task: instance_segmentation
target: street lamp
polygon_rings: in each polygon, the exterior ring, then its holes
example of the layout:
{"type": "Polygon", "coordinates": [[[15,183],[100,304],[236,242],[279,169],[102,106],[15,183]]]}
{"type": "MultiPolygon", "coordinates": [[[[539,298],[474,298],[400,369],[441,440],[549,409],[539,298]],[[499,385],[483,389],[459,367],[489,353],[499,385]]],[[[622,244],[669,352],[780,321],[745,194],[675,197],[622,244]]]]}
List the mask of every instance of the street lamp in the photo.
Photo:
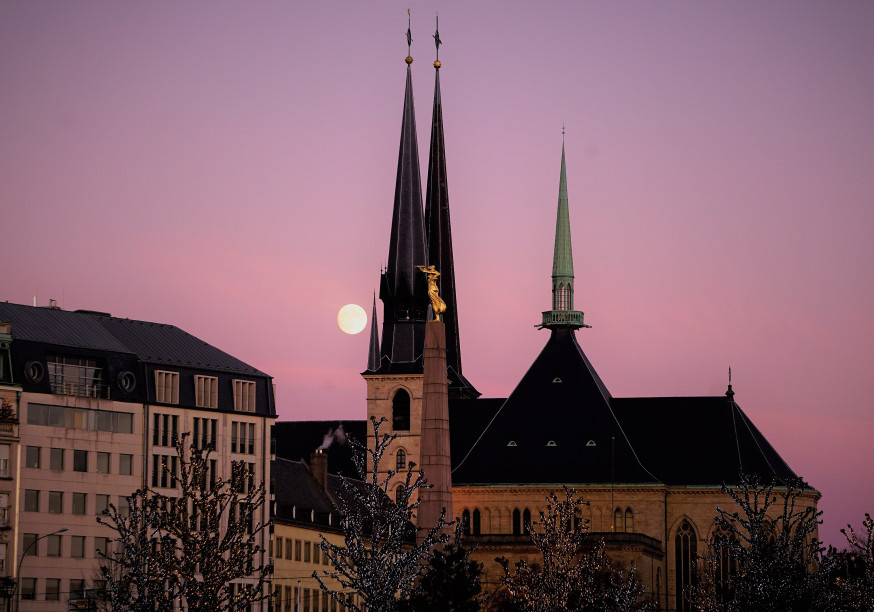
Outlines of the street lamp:
{"type": "Polygon", "coordinates": [[[20,586],[21,578],[20,569],[24,560],[27,555],[28,551],[32,548],[41,540],[51,536],[65,532],[69,529],[65,527],[36,538],[25,548],[17,565],[16,575],[15,600],[15,606],[16,612],[18,612],[20,605],[20,586]]]}

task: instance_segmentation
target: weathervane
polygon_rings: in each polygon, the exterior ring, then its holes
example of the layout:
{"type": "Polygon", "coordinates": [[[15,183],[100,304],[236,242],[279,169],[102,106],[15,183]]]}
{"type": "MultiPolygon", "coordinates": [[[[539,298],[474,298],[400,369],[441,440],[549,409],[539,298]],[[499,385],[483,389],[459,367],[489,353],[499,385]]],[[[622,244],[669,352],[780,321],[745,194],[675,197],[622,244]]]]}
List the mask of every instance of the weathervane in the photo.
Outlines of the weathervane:
{"type": "Polygon", "coordinates": [[[433,264],[428,266],[418,265],[416,267],[427,275],[428,287],[428,294],[431,301],[435,320],[440,321],[440,314],[446,311],[446,304],[438,295],[437,279],[440,274],[433,264]]]}
{"type": "Polygon", "coordinates": [[[410,9],[408,9],[408,29],[406,33],[407,43],[408,41],[408,54],[407,61],[408,65],[412,61],[411,54],[411,45],[412,41],[411,28],[411,20],[410,9]]]}
{"type": "Polygon", "coordinates": [[[442,43],[439,34],[439,13],[436,17],[436,26],[435,33],[433,37],[435,41],[436,53],[436,60],[434,64],[435,68],[439,69],[440,65],[439,58],[439,48],[442,43]]]}

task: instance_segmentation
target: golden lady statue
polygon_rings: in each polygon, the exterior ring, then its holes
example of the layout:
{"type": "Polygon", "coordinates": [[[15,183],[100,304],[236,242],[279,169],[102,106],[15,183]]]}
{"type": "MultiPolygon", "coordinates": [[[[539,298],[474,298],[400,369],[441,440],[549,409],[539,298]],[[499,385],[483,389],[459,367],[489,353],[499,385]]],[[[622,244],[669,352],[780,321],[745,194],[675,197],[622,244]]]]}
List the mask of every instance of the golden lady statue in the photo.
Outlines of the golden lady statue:
{"type": "Polygon", "coordinates": [[[420,265],[416,267],[427,275],[428,283],[428,294],[431,301],[435,321],[440,321],[440,314],[446,311],[446,304],[438,295],[437,279],[440,274],[433,264],[427,267],[420,265]]]}

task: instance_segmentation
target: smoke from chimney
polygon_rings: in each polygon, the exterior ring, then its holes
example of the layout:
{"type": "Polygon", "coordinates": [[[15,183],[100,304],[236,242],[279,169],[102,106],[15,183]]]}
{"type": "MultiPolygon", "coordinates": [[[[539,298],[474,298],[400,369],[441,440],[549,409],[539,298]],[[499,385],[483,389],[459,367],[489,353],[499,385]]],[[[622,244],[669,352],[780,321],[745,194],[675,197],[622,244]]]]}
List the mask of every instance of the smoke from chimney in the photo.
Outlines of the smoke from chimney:
{"type": "Polygon", "coordinates": [[[326,450],[335,443],[342,446],[346,443],[347,436],[344,431],[342,423],[336,429],[332,428],[324,435],[322,443],[317,450],[326,450]]]}

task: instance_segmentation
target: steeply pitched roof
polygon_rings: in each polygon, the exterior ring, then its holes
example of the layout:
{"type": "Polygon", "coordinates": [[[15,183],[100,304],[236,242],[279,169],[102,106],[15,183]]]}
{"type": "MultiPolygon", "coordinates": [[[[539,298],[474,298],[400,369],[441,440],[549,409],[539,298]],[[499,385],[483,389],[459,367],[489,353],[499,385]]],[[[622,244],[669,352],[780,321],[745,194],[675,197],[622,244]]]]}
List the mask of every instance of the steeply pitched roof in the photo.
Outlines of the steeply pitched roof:
{"type": "Polygon", "coordinates": [[[664,398],[613,398],[614,411],[642,461],[662,481],[670,485],[704,485],[737,484],[740,472],[757,475],[766,482],[775,477],[781,481],[796,477],[793,471],[735,402],[726,397],[668,397],[664,398]]]}
{"type": "Polygon", "coordinates": [[[13,339],[56,345],[131,354],[148,363],[191,367],[226,372],[262,376],[268,375],[236,358],[172,325],[112,317],[103,313],[67,311],[54,308],[46,308],[0,302],[0,320],[11,322],[13,339]]]}
{"type": "MultiPolygon", "coordinates": [[[[453,484],[590,483],[653,483],[658,481],[643,465],[636,455],[611,407],[610,395],[578,344],[573,330],[561,328],[552,331],[546,346],[513,392],[496,414],[469,452],[453,469],[453,484]]],[[[450,421],[451,432],[458,426],[450,421]]]]}

